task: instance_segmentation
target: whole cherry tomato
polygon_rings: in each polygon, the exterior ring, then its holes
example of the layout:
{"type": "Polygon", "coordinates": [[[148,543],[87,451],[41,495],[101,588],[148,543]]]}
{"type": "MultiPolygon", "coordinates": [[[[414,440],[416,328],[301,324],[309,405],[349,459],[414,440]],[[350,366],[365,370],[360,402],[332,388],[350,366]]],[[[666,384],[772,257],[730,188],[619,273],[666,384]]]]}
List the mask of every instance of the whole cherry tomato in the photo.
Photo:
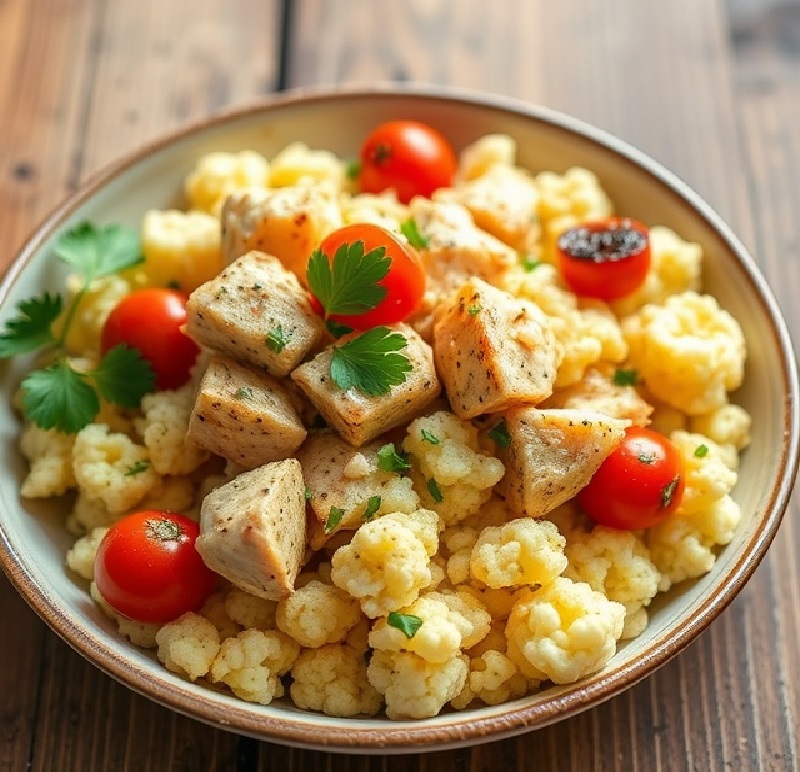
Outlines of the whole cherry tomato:
{"type": "Polygon", "coordinates": [[[451,185],[457,166],[456,156],[446,139],[437,131],[422,123],[406,120],[399,120],[381,124],[372,131],[362,146],[360,154],[359,187],[362,192],[379,193],[392,188],[401,202],[407,203],[416,195],[430,197],[434,190],[451,185]]]}
{"type": "Polygon", "coordinates": [[[200,351],[198,345],[182,331],[186,318],[186,297],[180,292],[164,288],[149,288],[136,291],[124,297],[110,313],[104,325],[101,336],[101,349],[104,354],[116,345],[124,344],[139,351],[142,357],[150,363],[156,375],[155,387],[158,390],[176,389],[188,382],[191,370],[200,351]]]}
{"type": "Polygon", "coordinates": [[[668,438],[648,428],[634,426],[627,429],[623,441],[603,462],[586,487],[577,494],[577,502],[587,515],[599,524],[619,529],[636,530],[653,526],[675,511],[680,504],[685,487],[685,475],[683,459],[668,438]]]}
{"type": "MultiPolygon", "coordinates": [[[[383,246],[386,255],[391,261],[388,274],[377,283],[386,289],[386,295],[375,307],[360,314],[327,314],[330,320],[356,330],[365,330],[381,325],[393,324],[404,320],[420,306],[425,288],[425,272],[415,249],[384,228],[368,223],[361,223],[342,227],[328,235],[322,242],[319,249],[326,256],[335,276],[339,273],[335,258],[338,250],[344,246],[362,242],[364,254],[383,246]]],[[[349,281],[356,281],[360,278],[357,273],[349,281]]],[[[321,305],[325,307],[325,298],[320,297],[321,305]]]]}
{"type": "Polygon", "coordinates": [[[563,278],[571,290],[579,296],[612,301],[630,294],[641,286],[645,279],[651,263],[649,232],[645,226],[631,219],[611,217],[600,221],[584,223],[569,229],[560,235],[557,242],[558,261],[563,278]]]}
{"type": "Polygon", "coordinates": [[[199,607],[215,589],[217,577],[204,563],[195,548],[195,541],[199,533],[199,526],[186,516],[159,510],[146,510],[125,517],[110,527],[99,546],[94,563],[95,582],[99,593],[112,609],[121,615],[137,621],[149,623],[165,623],[199,607]]]}

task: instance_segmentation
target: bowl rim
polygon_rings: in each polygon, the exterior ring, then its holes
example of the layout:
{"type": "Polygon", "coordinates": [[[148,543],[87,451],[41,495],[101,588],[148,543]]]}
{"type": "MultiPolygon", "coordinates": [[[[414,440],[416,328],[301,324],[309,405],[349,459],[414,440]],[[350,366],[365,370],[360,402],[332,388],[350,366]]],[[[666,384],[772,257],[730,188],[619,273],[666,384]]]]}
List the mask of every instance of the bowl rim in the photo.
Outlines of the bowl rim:
{"type": "Polygon", "coordinates": [[[730,571],[719,593],[704,599],[696,613],[680,622],[669,639],[649,648],[642,657],[602,671],[542,704],[507,703],[502,711],[482,709],[450,715],[446,721],[429,720],[392,722],[382,719],[342,720],[337,724],[313,713],[282,712],[279,718],[208,688],[191,684],[165,671],[155,680],[147,668],[124,660],[106,642],[60,608],[56,598],[36,583],[0,517],[0,566],[29,605],[73,649],[125,686],[171,709],[211,725],[264,740],[308,748],[342,752],[395,753],[436,750],[502,739],[570,717],[622,692],[649,675],[681,651],[729,605],[761,562],[777,531],[789,501],[798,466],[800,427],[798,372],[792,340],[779,306],[755,261],[719,214],[680,178],[645,153],[601,129],[560,112],[516,98],[467,89],[421,84],[372,83],[292,89],[196,120],[137,147],[95,173],[40,221],[15,255],[0,283],[0,304],[4,304],[12,286],[37,253],[77,209],[115,179],[151,155],[190,136],[274,110],[309,105],[319,106],[346,99],[365,100],[399,97],[482,108],[538,122],[586,139],[653,177],[660,185],[694,209],[737,258],[753,291],[770,320],[776,347],[781,352],[784,441],[765,515],[730,571]]]}

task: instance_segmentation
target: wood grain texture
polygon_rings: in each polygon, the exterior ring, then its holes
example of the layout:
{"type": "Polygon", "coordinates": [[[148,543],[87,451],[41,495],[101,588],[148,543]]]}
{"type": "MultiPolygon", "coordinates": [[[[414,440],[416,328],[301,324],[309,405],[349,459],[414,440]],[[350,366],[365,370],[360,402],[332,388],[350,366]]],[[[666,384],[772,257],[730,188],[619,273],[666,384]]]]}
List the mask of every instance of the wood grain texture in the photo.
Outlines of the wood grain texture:
{"type": "MultiPolygon", "coordinates": [[[[800,336],[800,259],[800,185],[800,0],[675,0],[671,2],[495,0],[489,13],[481,0],[303,0],[294,4],[283,68],[275,40],[279,26],[278,0],[243,0],[5,0],[0,3],[0,222],[6,263],[35,222],[87,174],[161,132],[229,105],[252,101],[284,81],[291,86],[399,80],[440,83],[507,94],[568,112],[627,139],[681,175],[728,219],[765,269],[795,333],[800,336]]],[[[206,727],[133,694],[103,675],[48,631],[0,576],[0,771],[217,770],[228,772],[488,772],[493,769],[526,772],[765,770],[797,770],[800,713],[800,532],[795,501],[767,559],[740,596],[695,644],[644,682],[595,709],[532,734],[472,749],[401,757],[336,756],[261,743],[206,727]]]]}

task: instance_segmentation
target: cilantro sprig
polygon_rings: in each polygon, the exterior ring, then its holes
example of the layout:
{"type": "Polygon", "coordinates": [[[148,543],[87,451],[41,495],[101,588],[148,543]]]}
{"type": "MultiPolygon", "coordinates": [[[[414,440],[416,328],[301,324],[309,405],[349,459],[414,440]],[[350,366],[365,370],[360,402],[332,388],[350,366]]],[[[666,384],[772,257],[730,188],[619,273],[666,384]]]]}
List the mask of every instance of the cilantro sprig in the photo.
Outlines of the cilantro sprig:
{"type": "Polygon", "coordinates": [[[21,383],[22,407],[27,418],[43,429],[56,429],[69,434],[78,432],[95,418],[100,409],[100,398],[126,408],[137,407],[142,396],[153,389],[155,377],[152,367],[136,350],[120,345],[110,349],[93,369],[82,370],[72,364],[67,356],[66,340],[80,304],[93,281],[141,263],[143,259],[138,235],[135,231],[118,224],[98,226],[88,222],[81,222],[60,236],[54,247],[54,253],[79,275],[82,284],[66,307],[62,295],[48,293],[21,301],[17,306],[18,316],[7,321],[0,337],[0,359],[44,350],[49,356],[50,364],[27,375],[21,383]]]}
{"type": "Polygon", "coordinates": [[[354,388],[368,396],[381,396],[389,392],[392,386],[401,385],[412,368],[409,358],[400,353],[408,345],[405,337],[398,332],[392,332],[388,327],[380,326],[371,329],[339,346],[334,346],[330,366],[331,377],[336,385],[343,390],[354,388]]]}

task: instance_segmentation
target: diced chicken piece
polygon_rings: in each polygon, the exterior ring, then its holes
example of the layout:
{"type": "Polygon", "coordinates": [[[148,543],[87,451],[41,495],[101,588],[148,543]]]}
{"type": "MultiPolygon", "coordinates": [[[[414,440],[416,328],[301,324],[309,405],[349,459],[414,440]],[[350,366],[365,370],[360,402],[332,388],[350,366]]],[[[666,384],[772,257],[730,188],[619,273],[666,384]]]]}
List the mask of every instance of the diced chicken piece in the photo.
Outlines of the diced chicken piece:
{"type": "Polygon", "coordinates": [[[629,420],[633,425],[646,426],[653,408],[639,393],[633,385],[618,385],[606,374],[597,368],[589,368],[579,382],[561,389],[556,389],[552,395],[537,406],[541,408],[564,408],[595,411],[618,419],[629,420]]]}
{"type": "Polygon", "coordinates": [[[403,383],[391,387],[383,396],[368,396],[353,388],[342,390],[334,382],[330,373],[334,348],[358,336],[356,332],[343,337],[335,344],[326,348],[312,360],[301,365],[290,376],[328,423],[350,444],[357,447],[363,445],[386,431],[409,421],[428,407],[439,395],[441,388],[434,366],[432,350],[413,329],[403,323],[390,328],[406,337],[407,346],[401,352],[409,361],[411,368],[403,383]]]}
{"type": "Polygon", "coordinates": [[[299,184],[295,186],[261,190],[254,189],[234,192],[226,200],[221,213],[222,237],[222,252],[225,262],[230,263],[252,249],[273,254],[304,283],[307,259],[327,234],[341,226],[341,215],[337,200],[338,192],[333,184],[327,181],[299,184]]]}
{"type": "Polygon", "coordinates": [[[311,307],[308,295],[294,275],[284,267],[276,257],[253,250],[238,258],[215,277],[192,292],[186,305],[187,319],[185,328],[188,335],[203,345],[226,354],[238,361],[264,369],[276,376],[287,375],[312,350],[319,345],[325,334],[324,323],[311,307]]]}
{"type": "Polygon", "coordinates": [[[544,515],[575,496],[587,483],[600,465],[622,440],[629,422],[609,417],[596,412],[561,409],[542,410],[535,408],[510,409],[505,418],[511,442],[505,459],[506,471],[502,484],[508,507],[520,515],[535,517],[544,515]]]}
{"type": "Polygon", "coordinates": [[[243,473],[208,494],[201,505],[200,535],[195,542],[198,552],[209,567],[238,587],[256,596],[278,600],[291,594],[305,552],[306,512],[303,479],[299,462],[295,459],[286,459],[243,473]]]}
{"type": "Polygon", "coordinates": [[[414,491],[411,479],[393,472],[380,470],[378,452],[386,443],[380,439],[356,449],[332,432],[322,432],[310,436],[296,455],[301,465],[306,486],[310,496],[309,503],[318,520],[323,526],[328,522],[332,509],[344,513],[336,529],[353,530],[370,518],[392,512],[413,512],[420,507],[419,497],[414,491]]]}
{"type": "Polygon", "coordinates": [[[538,235],[538,216],[537,211],[539,194],[533,177],[523,170],[510,166],[498,164],[492,166],[478,178],[453,188],[441,189],[433,195],[434,200],[455,202],[464,206],[471,214],[476,225],[519,252],[525,251],[529,244],[534,243],[538,235]]]}
{"type": "Polygon", "coordinates": [[[485,413],[499,412],[518,405],[536,405],[552,393],[557,369],[563,355],[546,315],[533,303],[513,296],[479,279],[472,279],[464,284],[455,296],[437,309],[434,328],[434,350],[437,369],[442,379],[453,410],[459,417],[469,419],[485,413]]]}
{"type": "Polygon", "coordinates": [[[306,432],[290,395],[280,382],[267,374],[245,367],[226,357],[214,355],[210,360],[200,384],[189,423],[188,436],[198,445],[247,469],[253,469],[266,463],[285,459],[298,449],[306,437],[306,432]]]}

